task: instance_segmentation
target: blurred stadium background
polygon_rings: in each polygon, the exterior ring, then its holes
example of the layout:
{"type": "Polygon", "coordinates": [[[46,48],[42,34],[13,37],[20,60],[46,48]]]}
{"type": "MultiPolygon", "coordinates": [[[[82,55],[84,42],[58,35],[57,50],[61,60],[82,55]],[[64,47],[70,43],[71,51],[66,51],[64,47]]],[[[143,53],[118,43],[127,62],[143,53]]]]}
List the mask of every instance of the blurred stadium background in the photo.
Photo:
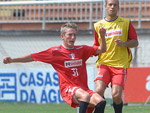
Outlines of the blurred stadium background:
{"type": "MultiPolygon", "coordinates": [[[[103,18],[106,13],[104,9],[104,0],[62,0],[64,1],[56,0],[0,0],[0,59],[0,101],[6,101],[15,102],[23,100],[26,102],[37,103],[43,102],[61,103],[62,101],[59,96],[59,92],[55,91],[55,87],[59,87],[56,85],[52,86],[54,93],[50,93],[45,87],[42,83],[38,90],[42,90],[49,94],[49,101],[44,98],[40,101],[36,100],[36,95],[34,91],[36,88],[37,83],[44,82],[44,76],[40,82],[38,76],[38,71],[36,70],[41,70],[41,73],[45,74],[49,68],[53,70],[49,72],[51,72],[54,76],[55,73],[50,65],[42,63],[15,64],[5,65],[2,62],[3,57],[6,56],[17,57],[47,49],[47,48],[58,45],[62,43],[60,36],[59,29],[62,24],[68,22],[73,22],[77,23],[79,27],[79,31],[76,44],[78,45],[82,44],[93,45],[94,40],[93,31],[93,23],[103,18]],[[24,77],[25,81],[21,80],[15,75],[24,77]],[[37,78],[32,78],[32,74],[36,74],[37,78]],[[22,86],[21,92],[17,91],[22,86]],[[59,99],[55,101],[55,100],[54,96],[59,99]],[[21,86],[18,85],[22,82],[21,86]],[[33,90],[31,87],[33,84],[33,90]],[[46,69],[46,71],[42,70],[46,69]],[[28,79],[28,75],[30,76],[28,79]],[[27,85],[24,84],[28,84],[28,88],[27,85]]],[[[120,16],[125,17],[130,19],[136,29],[138,35],[139,45],[137,48],[132,49],[133,58],[131,66],[128,73],[127,83],[123,94],[123,98],[125,103],[140,103],[149,104],[150,100],[150,45],[149,47],[150,39],[150,0],[120,0],[120,8],[118,14],[120,16]]],[[[89,81],[89,87],[93,90],[95,86],[92,80],[96,74],[96,68],[95,63],[98,57],[91,57],[87,62],[89,81]]],[[[112,89],[108,88],[105,94],[106,98],[111,99],[111,90],[112,89]]],[[[42,96],[46,96],[44,92],[42,92],[42,96]]],[[[52,78],[52,80],[56,82],[56,79],[52,78]]]]}

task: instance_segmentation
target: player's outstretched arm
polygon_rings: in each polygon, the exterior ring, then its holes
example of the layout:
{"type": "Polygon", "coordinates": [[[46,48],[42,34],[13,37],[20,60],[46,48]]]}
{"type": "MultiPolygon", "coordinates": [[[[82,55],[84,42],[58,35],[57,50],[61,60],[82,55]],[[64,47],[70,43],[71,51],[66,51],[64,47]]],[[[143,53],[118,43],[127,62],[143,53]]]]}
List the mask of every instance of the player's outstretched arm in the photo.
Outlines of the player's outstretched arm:
{"type": "Polygon", "coordinates": [[[31,55],[27,55],[25,56],[14,58],[12,58],[8,56],[6,56],[3,58],[3,62],[4,64],[13,63],[18,63],[16,62],[20,63],[19,62],[21,63],[30,62],[34,61],[31,55]]]}
{"type": "Polygon", "coordinates": [[[106,29],[102,27],[100,27],[99,30],[100,35],[101,39],[101,43],[95,54],[98,54],[106,52],[106,43],[105,39],[106,29]]]}

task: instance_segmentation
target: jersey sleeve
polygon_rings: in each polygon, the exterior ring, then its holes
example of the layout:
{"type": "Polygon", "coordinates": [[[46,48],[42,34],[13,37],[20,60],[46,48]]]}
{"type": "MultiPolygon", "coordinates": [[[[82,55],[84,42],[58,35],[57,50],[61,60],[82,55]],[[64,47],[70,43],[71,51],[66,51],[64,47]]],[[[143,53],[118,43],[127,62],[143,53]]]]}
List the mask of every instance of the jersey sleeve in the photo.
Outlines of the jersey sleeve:
{"type": "Polygon", "coordinates": [[[90,46],[86,46],[85,44],[84,49],[84,55],[83,55],[85,60],[86,60],[90,57],[94,55],[95,55],[95,53],[98,48],[98,46],[92,46],[94,47],[90,46]]]}
{"type": "Polygon", "coordinates": [[[94,45],[95,46],[99,46],[98,38],[99,38],[97,33],[94,29],[94,40],[95,38],[93,46],[94,45]]]}
{"type": "Polygon", "coordinates": [[[51,49],[49,49],[36,53],[31,54],[32,57],[34,61],[39,61],[47,63],[51,63],[52,61],[52,53],[51,49]]]}
{"type": "Polygon", "coordinates": [[[128,38],[129,40],[133,40],[133,39],[137,40],[137,35],[136,31],[131,22],[130,21],[129,30],[128,38]]]}

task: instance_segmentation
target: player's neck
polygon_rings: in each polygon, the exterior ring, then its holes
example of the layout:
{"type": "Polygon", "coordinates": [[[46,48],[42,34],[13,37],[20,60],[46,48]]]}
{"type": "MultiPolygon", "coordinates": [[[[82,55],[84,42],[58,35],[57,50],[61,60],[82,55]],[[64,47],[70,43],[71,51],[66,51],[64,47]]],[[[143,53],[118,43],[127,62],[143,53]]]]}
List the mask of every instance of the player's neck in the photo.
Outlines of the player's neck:
{"type": "Polygon", "coordinates": [[[118,17],[119,16],[111,17],[107,16],[106,18],[105,16],[105,20],[109,21],[113,21],[117,19],[118,17]]]}
{"type": "Polygon", "coordinates": [[[74,49],[74,47],[71,48],[66,46],[63,44],[62,45],[63,47],[67,49],[74,49]]]}

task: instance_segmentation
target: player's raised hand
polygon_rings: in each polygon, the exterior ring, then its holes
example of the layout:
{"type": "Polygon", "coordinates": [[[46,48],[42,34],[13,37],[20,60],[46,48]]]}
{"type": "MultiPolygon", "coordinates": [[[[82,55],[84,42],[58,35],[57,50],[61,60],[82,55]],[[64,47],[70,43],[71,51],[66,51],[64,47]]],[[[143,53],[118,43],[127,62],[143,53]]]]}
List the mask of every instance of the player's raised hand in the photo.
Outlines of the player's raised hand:
{"type": "Polygon", "coordinates": [[[99,54],[106,52],[107,49],[106,44],[105,38],[106,30],[105,28],[101,27],[99,29],[99,33],[101,38],[101,42],[99,47],[95,53],[96,55],[99,54]]]}
{"type": "Polygon", "coordinates": [[[100,26],[99,30],[100,36],[101,34],[101,39],[105,39],[106,29],[100,26]]]}
{"type": "Polygon", "coordinates": [[[12,58],[8,56],[7,56],[3,58],[3,63],[5,64],[12,63],[12,58]]]}

